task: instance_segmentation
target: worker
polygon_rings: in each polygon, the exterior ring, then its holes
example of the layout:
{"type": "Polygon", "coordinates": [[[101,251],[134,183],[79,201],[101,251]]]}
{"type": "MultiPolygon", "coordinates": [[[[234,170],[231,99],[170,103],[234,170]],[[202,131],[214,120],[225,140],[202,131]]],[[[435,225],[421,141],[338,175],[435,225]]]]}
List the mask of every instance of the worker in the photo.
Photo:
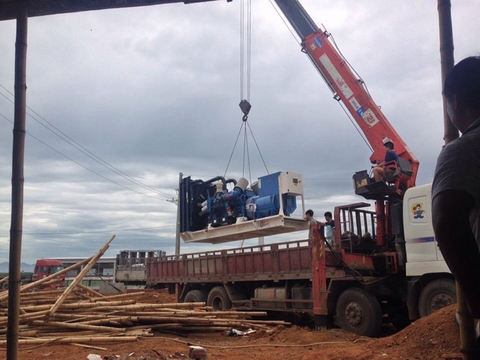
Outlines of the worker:
{"type": "Polygon", "coordinates": [[[305,216],[305,221],[306,219],[309,225],[309,242],[311,242],[312,236],[312,225],[316,225],[318,223],[316,219],[313,217],[314,213],[313,210],[310,209],[306,211],[305,216]]]}
{"type": "Polygon", "coordinates": [[[372,166],[373,170],[373,177],[376,182],[380,181],[384,181],[384,175],[388,175],[394,172],[396,165],[395,163],[398,158],[398,156],[394,150],[394,145],[393,141],[389,138],[383,138],[383,142],[386,154],[385,155],[384,161],[372,166]]]}
{"type": "Polygon", "coordinates": [[[476,321],[477,338],[480,334],[480,203],[480,57],[468,57],[457,64],[450,72],[445,79],[443,93],[446,99],[447,112],[452,122],[462,135],[445,146],[438,157],[432,188],[432,212],[434,232],[438,245],[449,268],[462,290],[469,309],[470,314],[476,321]]]}
{"type": "Polygon", "coordinates": [[[332,217],[332,212],[328,211],[324,213],[325,221],[326,222],[324,222],[319,223],[324,226],[325,232],[325,237],[327,241],[330,245],[333,245],[333,230],[335,227],[335,223],[332,217]]]}
{"type": "Polygon", "coordinates": [[[316,224],[317,222],[315,218],[313,217],[314,213],[313,210],[310,209],[306,211],[305,216],[305,220],[307,220],[311,226],[311,224],[316,224]]]}

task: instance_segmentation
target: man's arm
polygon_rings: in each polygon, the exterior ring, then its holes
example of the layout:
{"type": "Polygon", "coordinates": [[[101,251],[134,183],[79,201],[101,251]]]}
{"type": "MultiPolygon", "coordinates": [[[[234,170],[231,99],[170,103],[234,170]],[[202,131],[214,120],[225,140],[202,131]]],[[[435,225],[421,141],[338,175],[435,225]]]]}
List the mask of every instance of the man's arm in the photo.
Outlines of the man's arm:
{"type": "Polygon", "coordinates": [[[469,219],[470,211],[475,205],[473,196],[466,192],[461,190],[446,190],[435,196],[432,202],[432,217],[435,237],[445,260],[455,278],[462,288],[472,313],[475,318],[480,318],[480,254],[475,237],[472,231],[469,219]]]}

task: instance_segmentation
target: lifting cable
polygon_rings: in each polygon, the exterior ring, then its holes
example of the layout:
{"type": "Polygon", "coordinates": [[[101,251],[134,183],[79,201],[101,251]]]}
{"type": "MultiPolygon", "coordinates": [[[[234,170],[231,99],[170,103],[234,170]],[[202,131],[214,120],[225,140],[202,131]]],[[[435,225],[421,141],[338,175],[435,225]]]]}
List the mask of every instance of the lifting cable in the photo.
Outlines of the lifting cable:
{"type": "Polygon", "coordinates": [[[227,172],[240,136],[243,132],[243,152],[242,177],[245,177],[245,169],[248,167],[249,178],[250,184],[252,180],[248,142],[248,132],[252,137],[267,172],[269,173],[263,157],[259,148],[258,144],[248,123],[248,116],[251,109],[250,98],[251,61],[251,0],[241,0],[240,13],[240,101],[239,106],[243,114],[242,122],[224,174],[225,177],[227,172]]]}

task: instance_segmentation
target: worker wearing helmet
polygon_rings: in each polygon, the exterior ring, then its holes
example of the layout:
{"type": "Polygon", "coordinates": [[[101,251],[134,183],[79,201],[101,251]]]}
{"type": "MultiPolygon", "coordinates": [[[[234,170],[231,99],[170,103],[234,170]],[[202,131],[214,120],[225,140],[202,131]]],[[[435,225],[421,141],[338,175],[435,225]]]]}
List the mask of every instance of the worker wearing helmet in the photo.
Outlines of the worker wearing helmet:
{"type": "Polygon", "coordinates": [[[386,153],[385,156],[384,161],[378,164],[372,166],[373,170],[373,176],[375,181],[384,181],[384,176],[394,172],[395,167],[395,163],[398,158],[398,156],[394,150],[394,146],[393,141],[389,138],[384,138],[383,141],[386,153]]]}

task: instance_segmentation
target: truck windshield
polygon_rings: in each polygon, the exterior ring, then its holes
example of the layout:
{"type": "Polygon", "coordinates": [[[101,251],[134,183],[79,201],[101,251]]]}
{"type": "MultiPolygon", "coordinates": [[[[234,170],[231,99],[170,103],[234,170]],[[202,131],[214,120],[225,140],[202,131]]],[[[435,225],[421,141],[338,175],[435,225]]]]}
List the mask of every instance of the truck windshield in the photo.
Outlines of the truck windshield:
{"type": "Polygon", "coordinates": [[[52,266],[50,267],[49,268],[49,272],[47,273],[53,274],[58,272],[62,270],[63,270],[63,266],[52,266]]]}

